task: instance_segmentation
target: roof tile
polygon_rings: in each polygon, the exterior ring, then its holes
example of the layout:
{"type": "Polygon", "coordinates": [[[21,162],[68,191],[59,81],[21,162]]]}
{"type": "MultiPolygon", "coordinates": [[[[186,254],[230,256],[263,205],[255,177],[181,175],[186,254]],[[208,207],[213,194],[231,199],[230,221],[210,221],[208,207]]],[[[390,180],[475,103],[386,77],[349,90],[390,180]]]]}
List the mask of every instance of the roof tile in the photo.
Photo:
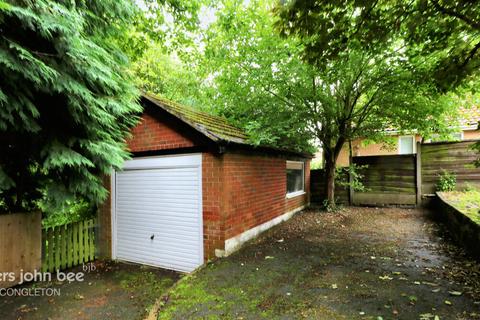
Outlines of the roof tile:
{"type": "Polygon", "coordinates": [[[160,107],[169,113],[177,117],[215,141],[221,140],[244,144],[249,144],[247,134],[242,130],[230,124],[226,118],[202,112],[155,95],[147,93],[147,94],[142,95],[147,99],[156,105],[160,107]]]}

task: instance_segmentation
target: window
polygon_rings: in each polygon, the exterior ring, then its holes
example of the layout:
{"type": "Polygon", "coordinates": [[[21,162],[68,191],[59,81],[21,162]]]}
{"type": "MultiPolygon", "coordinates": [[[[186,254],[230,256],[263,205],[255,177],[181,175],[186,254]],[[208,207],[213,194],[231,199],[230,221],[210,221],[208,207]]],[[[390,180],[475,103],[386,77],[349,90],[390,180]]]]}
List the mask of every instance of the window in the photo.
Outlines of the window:
{"type": "Polygon", "coordinates": [[[464,137],[463,131],[459,131],[461,132],[457,132],[451,133],[447,135],[433,134],[430,139],[427,140],[427,142],[435,142],[454,141],[461,141],[465,138],[464,137]]]}
{"type": "Polygon", "coordinates": [[[305,193],[304,192],[304,162],[287,161],[286,165],[287,185],[287,197],[291,197],[305,193]]]}
{"type": "Polygon", "coordinates": [[[453,133],[449,136],[451,137],[453,141],[462,141],[463,139],[463,131],[459,132],[453,133]]]}
{"type": "Polygon", "coordinates": [[[411,154],[415,153],[414,148],[415,145],[414,136],[400,136],[399,139],[399,154],[411,154]]]}

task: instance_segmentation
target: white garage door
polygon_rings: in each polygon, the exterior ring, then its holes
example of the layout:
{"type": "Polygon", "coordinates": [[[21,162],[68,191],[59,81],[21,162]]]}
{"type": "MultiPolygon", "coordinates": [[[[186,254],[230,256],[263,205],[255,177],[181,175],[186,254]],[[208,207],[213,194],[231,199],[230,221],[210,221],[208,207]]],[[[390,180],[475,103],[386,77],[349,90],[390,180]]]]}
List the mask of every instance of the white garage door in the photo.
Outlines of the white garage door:
{"type": "Polygon", "coordinates": [[[126,162],[123,171],[115,173],[114,228],[114,239],[113,252],[116,259],[134,262],[187,272],[192,271],[203,263],[203,240],[201,166],[201,155],[188,155],[135,159],[126,162]]]}

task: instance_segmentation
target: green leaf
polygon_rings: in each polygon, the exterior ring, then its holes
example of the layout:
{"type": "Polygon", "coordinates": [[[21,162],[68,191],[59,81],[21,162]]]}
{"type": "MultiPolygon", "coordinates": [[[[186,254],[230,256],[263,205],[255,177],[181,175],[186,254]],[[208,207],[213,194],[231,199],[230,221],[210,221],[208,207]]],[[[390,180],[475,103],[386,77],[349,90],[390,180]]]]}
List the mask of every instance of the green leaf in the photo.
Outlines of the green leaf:
{"type": "Polygon", "coordinates": [[[2,0],[0,0],[0,10],[5,11],[10,10],[11,6],[10,4],[2,0]]]}

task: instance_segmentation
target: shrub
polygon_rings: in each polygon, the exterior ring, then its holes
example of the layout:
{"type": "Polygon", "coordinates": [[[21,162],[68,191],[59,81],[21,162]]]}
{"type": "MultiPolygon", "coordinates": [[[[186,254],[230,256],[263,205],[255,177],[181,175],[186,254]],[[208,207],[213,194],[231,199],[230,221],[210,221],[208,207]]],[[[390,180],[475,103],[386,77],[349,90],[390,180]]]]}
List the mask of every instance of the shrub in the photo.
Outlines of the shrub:
{"type": "Polygon", "coordinates": [[[477,187],[467,182],[464,187],[464,190],[462,191],[469,192],[477,192],[479,191],[477,187]]]}
{"type": "Polygon", "coordinates": [[[336,174],[338,178],[336,183],[340,186],[347,188],[352,187],[354,191],[359,192],[364,192],[368,191],[364,184],[363,185],[363,180],[364,176],[363,171],[367,169],[369,165],[358,165],[353,163],[348,167],[340,167],[336,168],[336,174]],[[349,180],[349,172],[351,173],[352,179],[351,183],[349,180]]]}
{"type": "Polygon", "coordinates": [[[439,191],[443,192],[447,192],[455,190],[456,184],[456,175],[453,173],[449,172],[445,170],[441,170],[443,171],[439,174],[439,179],[436,186],[436,190],[439,191]]]}
{"type": "Polygon", "coordinates": [[[42,207],[41,202],[39,205],[43,212],[42,225],[46,227],[56,226],[78,221],[87,220],[95,217],[96,210],[96,206],[90,202],[82,199],[74,201],[68,201],[62,206],[54,208],[46,207],[42,207]]]}

